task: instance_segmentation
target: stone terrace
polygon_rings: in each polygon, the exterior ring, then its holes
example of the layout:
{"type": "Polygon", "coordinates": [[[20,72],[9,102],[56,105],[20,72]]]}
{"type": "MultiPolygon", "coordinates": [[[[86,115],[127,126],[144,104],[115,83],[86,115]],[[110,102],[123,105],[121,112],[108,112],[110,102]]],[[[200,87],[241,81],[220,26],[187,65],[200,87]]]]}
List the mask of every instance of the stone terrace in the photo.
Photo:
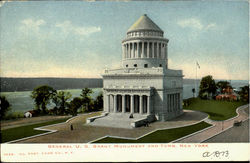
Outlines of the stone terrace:
{"type": "Polygon", "coordinates": [[[157,129],[164,129],[176,127],[180,127],[186,125],[190,125],[194,123],[197,123],[207,117],[208,115],[200,112],[192,111],[185,110],[182,115],[172,120],[165,122],[155,122],[150,124],[149,127],[142,127],[131,129],[118,128],[108,127],[101,127],[97,126],[83,125],[84,122],[82,120],[85,115],[81,115],[81,116],[71,120],[70,123],[66,123],[53,126],[44,127],[43,129],[59,130],[58,132],[25,140],[16,143],[87,143],[107,135],[124,137],[137,138],[143,135],[153,131],[157,129]],[[73,124],[75,130],[71,131],[70,129],[70,124],[73,124]]]}

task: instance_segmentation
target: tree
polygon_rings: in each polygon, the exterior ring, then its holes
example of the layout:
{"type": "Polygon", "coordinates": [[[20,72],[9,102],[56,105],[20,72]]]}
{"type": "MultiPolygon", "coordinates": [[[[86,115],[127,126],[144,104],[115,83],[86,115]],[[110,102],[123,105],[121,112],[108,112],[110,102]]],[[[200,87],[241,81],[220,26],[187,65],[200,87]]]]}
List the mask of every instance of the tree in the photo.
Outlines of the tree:
{"type": "Polygon", "coordinates": [[[69,112],[72,116],[76,116],[77,115],[77,111],[82,105],[82,99],[80,97],[77,97],[73,98],[73,100],[68,104],[69,106],[69,112]]]}
{"type": "Polygon", "coordinates": [[[193,97],[194,99],[195,96],[195,88],[192,89],[193,97]]]}
{"type": "Polygon", "coordinates": [[[228,87],[232,87],[228,81],[220,81],[216,83],[216,87],[221,91],[219,92],[222,92],[224,88],[225,89],[228,87]]]}
{"type": "Polygon", "coordinates": [[[209,98],[211,94],[213,95],[216,91],[216,85],[214,80],[212,76],[211,75],[207,75],[209,76],[206,76],[201,79],[200,85],[199,89],[200,87],[199,96],[200,98],[205,99],[209,98]]]}
{"type": "Polygon", "coordinates": [[[70,93],[70,92],[59,91],[53,98],[53,101],[55,104],[56,105],[54,109],[56,114],[58,115],[62,115],[65,114],[66,108],[68,101],[72,96],[70,93]]]}
{"type": "Polygon", "coordinates": [[[249,101],[249,86],[245,86],[240,88],[242,89],[239,91],[239,94],[242,101],[250,102],[249,101]]]}
{"type": "Polygon", "coordinates": [[[1,119],[4,117],[8,110],[9,111],[11,109],[10,106],[11,106],[9,102],[8,101],[5,96],[0,96],[0,113],[1,119]]]}
{"type": "Polygon", "coordinates": [[[40,86],[36,88],[32,91],[31,98],[33,98],[37,109],[40,110],[41,107],[42,109],[42,113],[47,113],[47,107],[46,109],[47,104],[49,104],[51,100],[55,95],[56,93],[56,89],[55,91],[52,87],[45,85],[41,85],[43,86],[40,86]]]}
{"type": "Polygon", "coordinates": [[[103,95],[101,92],[97,97],[95,101],[94,102],[94,110],[102,110],[103,108],[103,95]]]}
{"type": "Polygon", "coordinates": [[[85,105],[86,110],[89,111],[90,102],[91,104],[92,102],[92,97],[89,95],[93,93],[92,89],[87,88],[83,88],[85,89],[82,89],[82,92],[80,96],[82,97],[82,104],[85,105]]]}

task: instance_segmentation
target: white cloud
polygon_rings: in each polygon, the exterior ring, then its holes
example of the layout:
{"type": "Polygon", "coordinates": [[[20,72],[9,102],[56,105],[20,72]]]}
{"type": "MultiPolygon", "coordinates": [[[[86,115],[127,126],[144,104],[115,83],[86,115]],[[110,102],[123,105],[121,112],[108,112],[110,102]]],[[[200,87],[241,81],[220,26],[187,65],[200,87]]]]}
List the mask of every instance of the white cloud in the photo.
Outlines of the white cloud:
{"type": "MultiPolygon", "coordinates": [[[[232,62],[226,58],[219,54],[216,58],[211,58],[203,59],[199,60],[200,70],[198,67],[197,70],[197,78],[200,79],[205,76],[210,75],[212,75],[214,79],[236,80],[248,80],[249,72],[248,70],[244,68],[246,66],[242,65],[239,65],[241,64],[236,61],[232,62]],[[234,69],[235,71],[231,70],[234,69]]],[[[182,62],[181,63],[181,64],[176,61],[170,62],[169,64],[169,68],[171,69],[182,70],[183,72],[184,78],[192,78],[192,79],[196,78],[196,61],[192,59],[188,60],[188,59],[182,62]]]]}
{"type": "Polygon", "coordinates": [[[65,21],[61,23],[57,23],[55,26],[61,29],[64,33],[64,34],[68,35],[67,34],[71,33],[82,36],[87,36],[94,33],[99,32],[102,30],[100,29],[102,28],[93,26],[89,27],[83,27],[74,25],[69,21],[65,21]]]}
{"type": "Polygon", "coordinates": [[[212,29],[213,29],[217,26],[216,25],[215,23],[211,23],[207,25],[205,29],[207,30],[212,29]]]}
{"type": "Polygon", "coordinates": [[[46,22],[42,19],[37,20],[29,19],[25,19],[21,21],[21,23],[20,30],[24,32],[26,31],[27,32],[31,32],[31,31],[35,32],[39,32],[41,26],[46,25],[46,22]]]}
{"type": "Polygon", "coordinates": [[[176,23],[183,28],[188,28],[186,27],[200,30],[206,30],[213,29],[217,26],[216,25],[215,23],[211,23],[207,25],[202,24],[200,20],[195,18],[188,18],[190,19],[181,20],[176,23]]]}
{"type": "Polygon", "coordinates": [[[203,25],[201,24],[200,20],[193,18],[188,19],[182,20],[177,22],[177,24],[184,28],[187,27],[193,28],[201,30],[203,29],[203,25]]]}
{"type": "Polygon", "coordinates": [[[35,21],[31,19],[25,19],[22,21],[22,25],[23,24],[29,27],[38,27],[42,25],[46,24],[46,22],[44,20],[40,19],[36,21],[35,21]]]}

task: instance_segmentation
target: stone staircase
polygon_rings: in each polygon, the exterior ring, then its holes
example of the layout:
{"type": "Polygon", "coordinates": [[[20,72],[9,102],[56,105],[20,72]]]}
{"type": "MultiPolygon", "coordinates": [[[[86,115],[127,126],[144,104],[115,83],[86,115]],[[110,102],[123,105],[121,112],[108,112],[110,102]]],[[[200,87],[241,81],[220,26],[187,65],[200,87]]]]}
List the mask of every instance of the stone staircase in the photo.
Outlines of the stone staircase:
{"type": "Polygon", "coordinates": [[[147,120],[147,115],[135,114],[133,114],[133,118],[129,118],[130,114],[131,113],[110,113],[105,116],[100,118],[95,119],[91,122],[86,125],[97,126],[109,127],[120,128],[127,128],[131,129],[138,126],[135,125],[140,121],[144,121],[147,120]]]}

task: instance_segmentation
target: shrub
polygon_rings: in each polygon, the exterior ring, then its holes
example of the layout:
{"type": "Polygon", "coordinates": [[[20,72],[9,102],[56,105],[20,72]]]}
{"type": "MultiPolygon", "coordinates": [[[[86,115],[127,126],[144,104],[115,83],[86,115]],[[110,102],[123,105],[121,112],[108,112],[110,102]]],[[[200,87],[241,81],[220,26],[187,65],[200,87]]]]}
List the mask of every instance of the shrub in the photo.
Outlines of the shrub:
{"type": "Polygon", "coordinates": [[[3,118],[4,120],[8,120],[20,118],[24,118],[24,116],[23,112],[7,112],[7,113],[3,118]]]}

